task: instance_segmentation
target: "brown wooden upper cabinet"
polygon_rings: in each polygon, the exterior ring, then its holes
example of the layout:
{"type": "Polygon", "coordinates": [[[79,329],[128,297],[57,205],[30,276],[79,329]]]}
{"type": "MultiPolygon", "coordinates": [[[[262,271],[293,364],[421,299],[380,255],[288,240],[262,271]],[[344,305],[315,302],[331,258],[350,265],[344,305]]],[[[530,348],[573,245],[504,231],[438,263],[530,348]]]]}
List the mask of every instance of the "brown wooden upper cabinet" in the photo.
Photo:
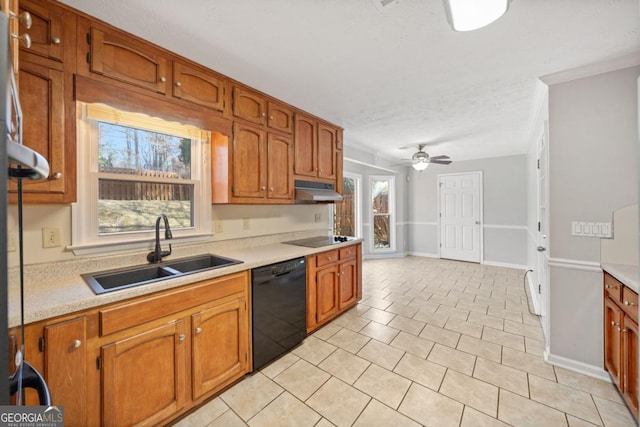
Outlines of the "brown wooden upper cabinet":
{"type": "Polygon", "coordinates": [[[293,133],[293,112],[291,109],[280,103],[268,101],[267,106],[268,113],[267,120],[267,125],[270,129],[284,132],[289,134],[293,133]]]}
{"type": "Polygon", "coordinates": [[[266,97],[256,92],[243,87],[236,85],[233,90],[233,113],[234,117],[260,125],[265,125],[271,130],[292,134],[293,130],[293,113],[292,109],[281,103],[267,99],[266,97]]]}
{"type": "Polygon", "coordinates": [[[225,103],[225,82],[224,78],[210,71],[180,62],[174,60],[173,65],[173,96],[209,108],[220,111],[224,111],[225,103]]]}
{"type": "Polygon", "coordinates": [[[114,30],[108,30],[92,26],[87,36],[90,47],[90,52],[87,58],[90,67],[90,72],[122,82],[166,95],[169,76],[167,68],[171,61],[153,46],[114,30]]]}
{"type": "Polygon", "coordinates": [[[63,12],[28,0],[22,0],[19,4],[20,13],[28,12],[31,16],[32,24],[30,29],[26,29],[22,23],[19,25],[20,33],[28,33],[31,39],[31,45],[28,49],[24,44],[20,44],[20,50],[52,60],[59,62],[63,62],[65,43],[63,43],[63,12]]]}
{"type": "Polygon", "coordinates": [[[294,172],[296,176],[305,179],[316,178],[322,181],[335,181],[339,167],[337,161],[343,157],[337,154],[339,150],[338,143],[342,141],[341,129],[301,114],[296,114],[295,123],[295,167],[294,172]]]}

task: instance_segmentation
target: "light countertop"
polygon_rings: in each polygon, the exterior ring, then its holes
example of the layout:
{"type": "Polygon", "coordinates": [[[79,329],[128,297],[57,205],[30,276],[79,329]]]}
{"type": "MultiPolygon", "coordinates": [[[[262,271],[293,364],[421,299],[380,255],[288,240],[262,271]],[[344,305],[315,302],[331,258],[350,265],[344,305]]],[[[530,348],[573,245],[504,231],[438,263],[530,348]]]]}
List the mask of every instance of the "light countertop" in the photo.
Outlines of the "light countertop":
{"type": "Polygon", "coordinates": [[[639,293],[640,285],[639,270],[638,266],[622,264],[608,263],[602,263],[602,269],[611,275],[622,283],[636,292],[639,293]]]}
{"type": "MultiPolygon", "coordinates": [[[[318,248],[301,247],[277,242],[261,241],[231,245],[210,244],[210,247],[200,248],[200,253],[211,253],[243,261],[243,263],[202,272],[184,275],[150,284],[96,295],[85,281],[81,278],[80,274],[120,267],[127,267],[134,264],[114,265],[115,260],[105,268],[106,263],[100,264],[103,268],[95,268],[95,262],[72,262],[27,266],[24,301],[24,320],[26,324],[91,308],[181,286],[290,259],[335,249],[361,242],[362,238],[347,242],[318,248]]],[[[8,317],[9,327],[19,326],[21,322],[19,286],[9,286],[9,304],[8,317]]],[[[198,253],[184,253],[184,256],[191,256],[198,253]]]]}

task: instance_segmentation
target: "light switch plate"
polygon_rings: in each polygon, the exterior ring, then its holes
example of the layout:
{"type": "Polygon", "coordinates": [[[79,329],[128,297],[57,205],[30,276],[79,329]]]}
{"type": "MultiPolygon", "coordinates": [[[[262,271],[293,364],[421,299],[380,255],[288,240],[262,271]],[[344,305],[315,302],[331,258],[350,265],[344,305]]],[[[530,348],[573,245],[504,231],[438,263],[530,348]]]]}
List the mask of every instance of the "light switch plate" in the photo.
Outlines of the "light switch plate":
{"type": "Polygon", "coordinates": [[[573,221],[572,224],[572,236],[590,237],[605,238],[612,238],[612,224],[608,222],[595,222],[577,221],[573,221]]]}

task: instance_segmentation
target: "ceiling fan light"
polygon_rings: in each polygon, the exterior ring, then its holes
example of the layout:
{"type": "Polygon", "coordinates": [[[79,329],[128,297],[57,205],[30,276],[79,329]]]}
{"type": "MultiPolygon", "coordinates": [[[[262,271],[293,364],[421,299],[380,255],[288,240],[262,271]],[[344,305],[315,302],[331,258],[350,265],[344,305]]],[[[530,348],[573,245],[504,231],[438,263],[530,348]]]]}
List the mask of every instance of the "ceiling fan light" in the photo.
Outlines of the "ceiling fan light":
{"type": "Polygon", "coordinates": [[[429,164],[427,161],[417,161],[419,162],[414,162],[412,165],[413,168],[418,171],[422,171],[428,168],[429,164]]]}
{"type": "Polygon", "coordinates": [[[511,0],[444,0],[445,9],[447,14],[447,19],[455,31],[469,31],[481,28],[493,22],[502,16],[508,9],[511,0]]]}

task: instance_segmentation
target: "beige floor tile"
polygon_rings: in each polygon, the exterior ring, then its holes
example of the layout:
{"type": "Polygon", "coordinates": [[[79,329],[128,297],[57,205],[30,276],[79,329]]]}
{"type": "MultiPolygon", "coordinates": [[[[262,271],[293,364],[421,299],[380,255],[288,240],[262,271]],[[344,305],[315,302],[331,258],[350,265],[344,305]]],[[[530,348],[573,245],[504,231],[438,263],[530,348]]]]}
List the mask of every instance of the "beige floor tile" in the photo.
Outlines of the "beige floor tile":
{"type": "MultiPolygon", "coordinates": [[[[461,298],[456,307],[457,309],[465,310],[470,312],[474,312],[486,315],[489,306],[485,304],[481,304],[461,298]]],[[[476,298],[473,295],[465,294],[472,298],[476,298]]]]}
{"type": "Polygon", "coordinates": [[[454,318],[462,320],[467,320],[470,313],[469,311],[445,305],[440,305],[440,307],[436,310],[435,314],[448,318],[454,318]]]}
{"type": "Polygon", "coordinates": [[[533,354],[541,356],[544,354],[545,348],[545,342],[543,341],[532,339],[525,336],[525,348],[527,353],[533,354]]]}
{"type": "Polygon", "coordinates": [[[350,313],[345,313],[332,321],[331,323],[342,327],[350,330],[356,332],[360,330],[370,322],[370,320],[350,313]]]}
{"type": "Polygon", "coordinates": [[[594,401],[597,407],[605,426],[608,427],[635,427],[637,424],[625,404],[618,404],[599,397],[594,397],[594,401]]]}
{"type": "Polygon", "coordinates": [[[460,337],[460,334],[456,332],[443,329],[430,324],[427,324],[419,336],[426,339],[454,348],[457,346],[458,341],[460,337]]]}
{"type": "MultiPolygon", "coordinates": [[[[433,294],[429,300],[430,302],[441,305],[445,305],[450,307],[455,308],[457,304],[460,301],[456,298],[452,298],[448,296],[442,296],[437,294],[433,294]]],[[[446,294],[448,295],[448,291],[446,294]]]]}
{"type": "Polygon", "coordinates": [[[300,358],[291,352],[284,355],[275,361],[264,367],[260,369],[260,372],[269,378],[273,378],[297,362],[300,358]]]}
{"type": "Polygon", "coordinates": [[[578,418],[571,415],[567,415],[568,426],[571,427],[596,427],[596,425],[588,422],[584,420],[578,418]]]}
{"type": "Polygon", "coordinates": [[[444,366],[428,361],[406,352],[393,371],[394,372],[420,384],[433,390],[439,390],[440,387],[445,374],[447,370],[444,366]]]}
{"type": "Polygon", "coordinates": [[[360,334],[352,331],[345,328],[335,334],[330,338],[326,341],[329,343],[348,351],[352,353],[357,353],[370,339],[370,338],[360,334]]]}
{"type": "Polygon", "coordinates": [[[403,351],[375,340],[370,340],[357,354],[357,355],[391,371],[397,364],[402,357],[404,353],[403,351]]]}
{"type": "Polygon", "coordinates": [[[408,305],[413,299],[413,297],[408,296],[402,293],[399,293],[393,292],[384,297],[385,300],[406,305],[408,305]]]}
{"type": "Polygon", "coordinates": [[[562,412],[505,390],[501,389],[499,395],[498,419],[515,427],[566,427],[567,425],[565,414],[562,412]]]}
{"type": "Polygon", "coordinates": [[[317,366],[320,368],[334,376],[349,384],[353,384],[367,368],[370,364],[370,362],[341,349],[338,349],[317,366]]]}
{"type": "Polygon", "coordinates": [[[485,327],[483,330],[482,339],[491,342],[513,349],[524,352],[524,337],[520,335],[516,335],[511,333],[498,330],[489,327],[485,327]]]}
{"type": "Polygon", "coordinates": [[[365,335],[387,344],[391,342],[400,331],[397,329],[373,321],[359,331],[359,334],[365,335]]]}
{"type": "Polygon", "coordinates": [[[312,396],[305,402],[312,408],[338,427],[345,426],[351,426],[360,415],[362,411],[369,402],[370,397],[356,389],[335,378],[331,378],[312,396]]]}
{"type": "Polygon", "coordinates": [[[597,425],[603,425],[591,395],[570,387],[532,375],[529,375],[529,381],[530,393],[531,399],[588,421],[597,425]]]}
{"type": "Polygon", "coordinates": [[[415,355],[424,359],[427,357],[434,345],[432,341],[409,334],[405,332],[400,332],[390,344],[392,346],[415,355]]]}
{"type": "Polygon", "coordinates": [[[430,361],[452,369],[470,376],[473,372],[476,356],[436,343],[434,347],[427,358],[430,361]]]}
{"type": "Polygon", "coordinates": [[[465,406],[462,419],[461,426],[459,427],[508,427],[508,425],[496,419],[474,409],[468,406],[465,406]]]}
{"type": "Polygon", "coordinates": [[[330,422],[325,418],[323,418],[313,427],[335,427],[335,425],[330,422]]]}
{"type": "Polygon", "coordinates": [[[414,335],[418,335],[422,330],[427,323],[399,315],[389,322],[388,326],[403,331],[407,332],[414,335]]]}
{"type": "Polygon", "coordinates": [[[481,338],[482,334],[483,326],[475,324],[462,320],[455,318],[449,318],[446,323],[444,327],[449,330],[455,331],[465,335],[471,336],[477,338],[481,338]]]}
{"type": "Polygon", "coordinates": [[[385,310],[392,313],[400,315],[409,318],[414,316],[419,309],[418,307],[400,304],[395,302],[385,310]]]}
{"type": "Polygon", "coordinates": [[[421,425],[396,411],[393,410],[374,399],[372,399],[353,426],[356,427],[388,427],[392,426],[403,427],[419,427],[421,425]]]}
{"type": "Polygon", "coordinates": [[[484,326],[487,326],[499,330],[503,330],[504,324],[504,320],[496,317],[484,315],[485,314],[471,311],[467,320],[468,322],[484,326]]]}
{"type": "Polygon", "coordinates": [[[399,375],[373,364],[372,363],[353,385],[363,392],[392,408],[397,409],[405,395],[411,384],[411,381],[399,375]]]}
{"type": "Polygon", "coordinates": [[[458,427],[461,419],[463,408],[462,404],[427,388],[414,383],[411,386],[405,398],[400,406],[399,411],[422,424],[426,426],[451,427],[458,427]]]}
{"type": "Polygon", "coordinates": [[[360,316],[363,318],[368,319],[381,324],[387,324],[395,317],[395,313],[390,313],[386,311],[375,308],[371,308],[360,316]]]}
{"type": "Polygon", "coordinates": [[[473,377],[484,381],[518,394],[527,398],[529,397],[529,391],[528,378],[525,372],[497,363],[479,357],[476,362],[475,368],[473,373],[473,377]]]}
{"type": "Polygon", "coordinates": [[[625,404],[616,388],[612,383],[601,380],[585,375],[558,367],[554,367],[558,383],[566,385],[620,404],[625,404]]]}
{"type": "Polygon", "coordinates": [[[349,314],[353,315],[358,316],[362,315],[364,312],[368,311],[371,307],[358,303],[353,307],[351,309],[347,310],[345,314],[349,314]]]}
{"type": "Polygon", "coordinates": [[[338,332],[343,328],[335,323],[330,323],[323,326],[311,335],[315,337],[325,341],[338,332]]]}
{"type": "Polygon", "coordinates": [[[363,304],[364,304],[377,309],[384,310],[393,303],[390,301],[380,298],[372,297],[363,302],[363,304]]]}
{"type": "Polygon", "coordinates": [[[556,380],[556,378],[553,366],[545,362],[542,355],[537,355],[526,353],[508,348],[503,346],[503,353],[502,364],[514,368],[554,381],[556,380]]]}
{"type": "Polygon", "coordinates": [[[236,413],[243,419],[248,420],[265,407],[273,400],[285,390],[264,375],[259,372],[256,374],[246,377],[221,395],[222,400],[236,413]]]}
{"type": "MultiPolygon", "coordinates": [[[[315,366],[304,360],[300,360],[293,365],[274,378],[274,381],[284,388],[299,399],[303,401],[309,397],[318,389],[330,378],[329,374],[315,366]]],[[[341,351],[339,349],[335,351],[341,351]]]]}
{"type": "Polygon", "coordinates": [[[247,424],[235,413],[230,409],[223,414],[212,422],[206,425],[209,427],[238,427],[247,426],[247,424]]]}
{"type": "Polygon", "coordinates": [[[493,307],[489,307],[488,311],[488,315],[500,318],[507,320],[511,320],[517,322],[522,322],[523,321],[521,312],[514,311],[503,309],[498,309],[493,307]]]}
{"type": "Polygon", "coordinates": [[[457,349],[495,362],[500,363],[502,358],[502,346],[466,335],[462,335],[458,343],[457,349]]]}
{"type": "Polygon", "coordinates": [[[292,395],[286,392],[279,396],[265,408],[252,418],[248,423],[250,427],[272,427],[274,426],[285,427],[313,426],[320,420],[321,416],[292,395]]]}
{"type": "MultiPolygon", "coordinates": [[[[425,300],[420,300],[416,298],[408,305],[411,307],[415,307],[419,308],[419,312],[428,313],[433,313],[438,309],[439,305],[425,300]]],[[[415,319],[415,314],[414,317],[415,319]]]]}
{"type": "Polygon", "coordinates": [[[544,336],[540,325],[534,326],[512,321],[510,320],[505,320],[504,331],[509,332],[531,338],[539,340],[544,340],[544,336]]]}
{"type": "Polygon", "coordinates": [[[447,318],[428,311],[422,310],[424,309],[419,309],[417,313],[413,317],[413,319],[419,321],[441,328],[445,325],[447,318]]]}
{"type": "Polygon", "coordinates": [[[292,350],[295,355],[304,359],[316,365],[330,355],[337,347],[312,336],[308,336],[303,342],[302,344],[292,350]]]}
{"type": "Polygon", "coordinates": [[[498,399],[498,387],[473,378],[450,369],[446,374],[439,392],[444,395],[493,417],[497,417],[498,399]]]}
{"type": "Polygon", "coordinates": [[[219,417],[225,412],[229,410],[229,408],[218,396],[203,406],[197,411],[184,418],[172,426],[175,427],[190,427],[205,426],[212,421],[219,417]]]}

